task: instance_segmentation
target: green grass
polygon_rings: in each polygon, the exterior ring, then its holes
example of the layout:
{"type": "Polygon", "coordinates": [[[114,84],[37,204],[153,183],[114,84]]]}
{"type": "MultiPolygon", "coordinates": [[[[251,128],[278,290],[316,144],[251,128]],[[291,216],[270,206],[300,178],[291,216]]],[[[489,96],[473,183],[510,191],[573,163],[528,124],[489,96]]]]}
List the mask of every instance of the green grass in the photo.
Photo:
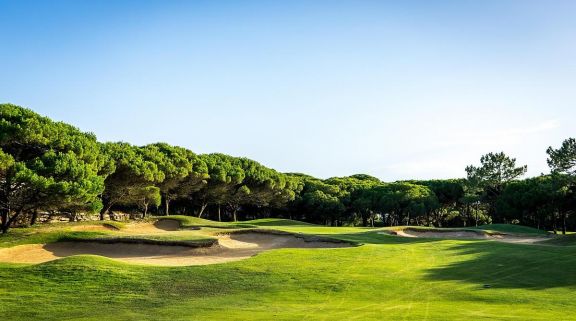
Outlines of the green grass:
{"type": "Polygon", "coordinates": [[[26,244],[35,244],[50,243],[68,240],[71,239],[84,239],[104,237],[110,235],[110,232],[100,231],[81,231],[59,230],[46,230],[30,228],[24,229],[12,229],[7,235],[0,235],[0,248],[9,247],[26,244]]]}
{"type": "Polygon", "coordinates": [[[166,216],[157,217],[154,219],[163,220],[175,220],[179,222],[182,228],[208,227],[213,228],[232,228],[253,227],[257,227],[249,224],[245,224],[241,222],[221,222],[204,219],[192,216],[176,215],[166,216]]]}
{"type": "Polygon", "coordinates": [[[323,320],[575,320],[573,295],[576,288],[576,253],[574,247],[505,244],[491,241],[410,239],[378,234],[379,229],[353,228],[334,228],[288,224],[279,227],[265,226],[300,233],[329,235],[335,238],[366,244],[358,247],[335,249],[285,249],[265,252],[246,260],[216,265],[184,267],[164,267],[132,265],[96,256],[75,256],[38,265],[20,265],[0,264],[0,315],[6,320],[323,320]]]}
{"type": "Polygon", "coordinates": [[[498,232],[505,233],[509,233],[529,235],[545,235],[549,234],[547,231],[525,226],[520,225],[506,224],[491,224],[487,225],[483,225],[476,228],[482,230],[498,232]]]}
{"type": "Polygon", "coordinates": [[[576,234],[570,234],[566,235],[557,235],[553,238],[549,240],[544,241],[543,244],[551,245],[566,246],[576,246],[576,234]]]}
{"type": "Polygon", "coordinates": [[[241,222],[242,224],[246,224],[258,226],[272,226],[276,227],[281,226],[318,226],[313,224],[295,220],[285,219],[269,218],[265,218],[267,219],[260,219],[241,222]]]}
{"type": "Polygon", "coordinates": [[[148,235],[144,234],[132,235],[107,234],[103,235],[93,234],[77,234],[75,232],[63,236],[57,241],[83,241],[109,243],[139,243],[148,244],[171,245],[186,245],[190,246],[199,245],[212,245],[216,239],[212,237],[188,233],[160,234],[162,235],[154,234],[148,235]]]}
{"type": "Polygon", "coordinates": [[[164,243],[171,244],[191,245],[212,243],[215,239],[209,236],[196,234],[190,231],[183,231],[168,233],[147,235],[145,234],[131,235],[122,233],[122,229],[126,226],[124,223],[109,221],[103,222],[78,222],[66,224],[60,223],[41,225],[25,228],[17,228],[13,229],[6,235],[0,234],[0,248],[8,247],[26,244],[40,244],[67,241],[100,241],[107,242],[114,240],[121,242],[160,244],[164,243]],[[112,226],[116,228],[108,231],[75,231],[71,230],[72,227],[81,225],[107,225],[112,226]]]}

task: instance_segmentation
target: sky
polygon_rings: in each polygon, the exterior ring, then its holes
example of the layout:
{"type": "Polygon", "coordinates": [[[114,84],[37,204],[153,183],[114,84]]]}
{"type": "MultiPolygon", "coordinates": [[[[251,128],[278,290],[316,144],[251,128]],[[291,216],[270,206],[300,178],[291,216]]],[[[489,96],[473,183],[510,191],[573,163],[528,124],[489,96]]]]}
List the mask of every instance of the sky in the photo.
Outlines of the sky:
{"type": "Polygon", "coordinates": [[[576,134],[576,1],[542,0],[468,0],[326,1],[317,0],[271,1],[115,1],[98,0],[50,1],[0,0],[0,102],[16,104],[96,134],[100,141],[125,141],[138,145],[162,141],[201,153],[220,152],[252,159],[283,172],[302,172],[322,178],[364,173],[388,180],[464,177],[467,164],[478,165],[481,154],[503,151],[529,167],[527,177],[549,172],[545,150],[576,134]]]}

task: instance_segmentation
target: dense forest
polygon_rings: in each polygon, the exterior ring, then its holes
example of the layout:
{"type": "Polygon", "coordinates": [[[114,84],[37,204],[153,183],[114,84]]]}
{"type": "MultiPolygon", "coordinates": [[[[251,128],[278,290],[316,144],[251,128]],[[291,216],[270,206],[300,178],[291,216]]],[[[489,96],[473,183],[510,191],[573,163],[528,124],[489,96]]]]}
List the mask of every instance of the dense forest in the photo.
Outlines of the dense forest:
{"type": "Polygon", "coordinates": [[[576,139],[568,138],[557,148],[550,147],[547,151],[550,174],[522,179],[528,167],[515,164],[516,160],[502,153],[492,153],[482,156],[478,166],[471,165],[465,168],[466,177],[461,179],[417,180],[385,182],[366,174],[320,179],[300,173],[281,173],[249,159],[221,154],[197,154],[187,149],[163,143],[135,146],[125,142],[100,143],[92,133],[85,133],[70,125],[43,117],[28,109],[10,104],[0,104],[0,207],[1,229],[4,234],[13,226],[39,224],[39,217],[63,216],[72,221],[83,219],[118,219],[117,213],[127,213],[133,218],[142,218],[151,215],[183,214],[216,220],[239,220],[270,217],[282,217],[335,226],[347,225],[362,226],[416,225],[444,227],[455,226],[471,226],[490,223],[504,223],[521,224],[549,230],[574,230],[576,223],[573,213],[576,206],[576,139]]]}

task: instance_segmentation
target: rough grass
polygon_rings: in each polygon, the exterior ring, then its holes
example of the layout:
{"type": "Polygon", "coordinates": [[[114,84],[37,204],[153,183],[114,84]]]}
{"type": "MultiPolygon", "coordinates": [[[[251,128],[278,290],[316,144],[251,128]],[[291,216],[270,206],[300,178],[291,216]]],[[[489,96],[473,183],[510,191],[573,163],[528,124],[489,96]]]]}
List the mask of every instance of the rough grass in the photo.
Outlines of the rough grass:
{"type": "Polygon", "coordinates": [[[332,237],[365,244],[359,247],[335,249],[287,249],[265,252],[247,260],[217,265],[184,267],[163,267],[132,265],[96,256],[75,256],[37,265],[20,265],[0,264],[0,313],[5,320],[313,320],[575,320],[573,294],[576,289],[576,258],[573,247],[508,244],[481,240],[439,240],[403,238],[378,234],[379,229],[351,228],[328,228],[316,226],[288,225],[270,228],[287,229],[293,232],[311,234],[328,234],[332,237]]]}

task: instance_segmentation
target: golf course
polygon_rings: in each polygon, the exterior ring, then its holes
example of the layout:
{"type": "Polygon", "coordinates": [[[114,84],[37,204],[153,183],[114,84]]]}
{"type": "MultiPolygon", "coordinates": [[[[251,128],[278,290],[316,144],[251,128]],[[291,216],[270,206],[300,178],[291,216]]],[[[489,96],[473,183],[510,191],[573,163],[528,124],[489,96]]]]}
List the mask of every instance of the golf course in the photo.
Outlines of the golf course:
{"type": "Polygon", "coordinates": [[[576,0],[293,0],[289,1],[115,0],[0,0],[0,219],[0,321],[576,321],[576,0]]]}
{"type": "Polygon", "coordinates": [[[182,216],[151,218],[146,222],[103,223],[93,222],[50,224],[37,227],[17,229],[0,239],[0,292],[3,300],[0,307],[4,320],[384,320],[572,320],[576,285],[576,239],[569,236],[552,236],[536,229],[502,225],[487,226],[477,229],[381,228],[327,227],[283,219],[265,219],[234,223],[224,223],[182,216]],[[507,243],[507,239],[530,240],[530,244],[507,243]],[[37,249],[26,255],[17,255],[18,248],[30,251],[30,247],[37,249]]]}

